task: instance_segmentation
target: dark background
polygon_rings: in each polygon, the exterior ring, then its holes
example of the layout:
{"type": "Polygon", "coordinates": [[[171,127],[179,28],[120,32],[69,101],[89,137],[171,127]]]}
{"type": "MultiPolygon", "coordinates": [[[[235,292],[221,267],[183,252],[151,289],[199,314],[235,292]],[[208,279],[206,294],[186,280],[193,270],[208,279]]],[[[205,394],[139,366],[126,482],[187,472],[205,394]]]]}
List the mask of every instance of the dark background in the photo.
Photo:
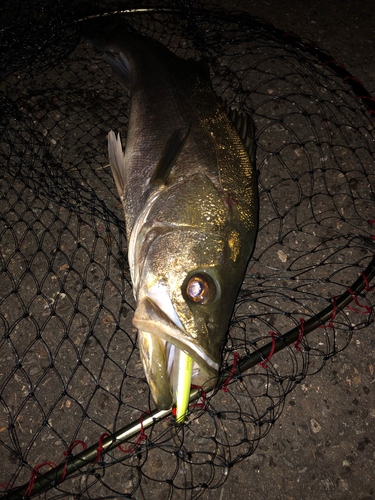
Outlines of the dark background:
{"type": "Polygon", "coordinates": [[[269,21],[280,29],[293,31],[300,36],[315,42],[319,47],[332,54],[337,61],[342,63],[353,75],[361,81],[370,93],[374,94],[375,86],[375,25],[374,21],[375,9],[375,2],[367,0],[361,2],[340,0],[305,0],[301,1],[275,0],[245,0],[227,1],[221,0],[213,2],[201,2],[205,5],[213,3],[229,10],[244,10],[255,16],[261,17],[269,21]]]}

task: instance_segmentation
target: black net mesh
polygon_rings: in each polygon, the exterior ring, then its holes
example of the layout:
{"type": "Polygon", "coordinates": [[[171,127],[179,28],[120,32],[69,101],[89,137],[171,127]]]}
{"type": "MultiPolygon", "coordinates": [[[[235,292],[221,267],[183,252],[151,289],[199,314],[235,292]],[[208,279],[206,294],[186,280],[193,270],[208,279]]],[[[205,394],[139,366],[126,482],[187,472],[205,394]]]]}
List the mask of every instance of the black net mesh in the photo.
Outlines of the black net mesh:
{"type": "MultiPolygon", "coordinates": [[[[159,40],[182,57],[208,61],[215,91],[233,107],[251,114],[256,126],[257,158],[260,204],[260,223],[255,252],[239,295],[223,354],[223,368],[230,368],[267,343],[277,343],[278,336],[298,326],[300,333],[298,341],[209,394],[202,394],[184,425],[176,425],[172,416],[158,421],[107,454],[102,454],[48,489],[47,498],[76,495],[86,498],[197,498],[208,489],[220,488],[233,466],[251,454],[283,410],[286,396],[304,378],[321,370],[327,359],[346,347],[354,333],[372,323],[374,294],[367,290],[341,312],[334,308],[331,319],[306,336],[303,325],[348,290],[374,256],[374,128],[372,116],[375,104],[362,86],[338,64],[313,45],[242,13],[231,15],[182,3],[166,7],[134,4],[116,5],[131,28],[159,40]]],[[[126,134],[128,98],[112,77],[108,65],[90,44],[80,40],[80,18],[113,10],[113,5],[46,0],[42,2],[6,2],[0,9],[3,26],[0,31],[2,50],[1,62],[0,209],[1,264],[0,299],[0,435],[3,489],[29,485],[33,470],[42,463],[41,474],[65,459],[63,452],[80,453],[84,443],[71,447],[76,440],[100,448],[102,434],[111,434],[129,424],[141,422],[153,407],[137,347],[137,333],[131,323],[134,306],[127,257],[123,213],[107,160],[106,137],[110,129],[126,134]]]]}

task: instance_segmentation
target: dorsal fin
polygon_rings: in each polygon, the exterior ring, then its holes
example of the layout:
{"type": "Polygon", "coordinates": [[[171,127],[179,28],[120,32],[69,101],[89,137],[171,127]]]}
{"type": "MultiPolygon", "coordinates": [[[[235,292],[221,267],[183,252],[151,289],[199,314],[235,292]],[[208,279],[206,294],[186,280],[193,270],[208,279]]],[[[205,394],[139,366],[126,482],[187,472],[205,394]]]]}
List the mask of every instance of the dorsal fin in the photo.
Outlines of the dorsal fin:
{"type": "Polygon", "coordinates": [[[168,140],[156,165],[149,181],[149,185],[156,186],[165,183],[186,141],[190,131],[190,125],[188,129],[186,132],[182,129],[176,129],[171,135],[168,140]]]}
{"type": "Polygon", "coordinates": [[[247,114],[241,113],[234,109],[227,106],[226,107],[227,114],[235,128],[249,155],[251,163],[255,166],[256,154],[255,131],[255,126],[251,116],[247,114]]]}

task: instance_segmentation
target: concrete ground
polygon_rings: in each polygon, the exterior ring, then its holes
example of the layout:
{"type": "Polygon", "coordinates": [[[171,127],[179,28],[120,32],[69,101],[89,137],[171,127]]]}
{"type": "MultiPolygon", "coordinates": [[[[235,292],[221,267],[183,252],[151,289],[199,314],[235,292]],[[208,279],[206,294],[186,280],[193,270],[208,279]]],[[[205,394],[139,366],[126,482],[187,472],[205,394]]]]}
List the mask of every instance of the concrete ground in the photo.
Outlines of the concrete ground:
{"type": "MultiPolygon", "coordinates": [[[[256,453],[235,468],[220,491],[215,491],[202,498],[235,499],[313,500],[318,498],[348,500],[352,499],[371,500],[375,498],[375,428],[374,383],[375,329],[373,325],[365,331],[364,337],[356,337],[347,349],[329,362],[320,373],[306,379],[305,383],[297,387],[289,399],[282,415],[266,438],[262,440],[256,453]]],[[[252,15],[264,18],[280,29],[293,32],[314,42],[322,49],[328,52],[362,83],[371,94],[375,96],[375,42],[374,5],[372,1],[309,0],[305,1],[271,0],[241,0],[232,2],[214,2],[228,9],[247,11],[252,15]]]]}

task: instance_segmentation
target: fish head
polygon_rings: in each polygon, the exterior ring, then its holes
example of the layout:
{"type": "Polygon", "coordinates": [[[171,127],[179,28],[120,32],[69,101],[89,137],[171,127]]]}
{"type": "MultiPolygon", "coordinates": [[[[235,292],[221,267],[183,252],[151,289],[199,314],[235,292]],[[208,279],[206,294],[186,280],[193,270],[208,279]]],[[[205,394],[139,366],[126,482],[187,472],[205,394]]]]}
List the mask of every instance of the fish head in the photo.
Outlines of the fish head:
{"type": "Polygon", "coordinates": [[[164,193],[142,221],[131,242],[132,252],[131,266],[137,304],[132,324],[138,329],[140,352],[147,379],[156,405],[160,408],[170,407],[173,401],[179,352],[183,352],[193,359],[191,381],[193,385],[201,386],[217,376],[221,362],[221,352],[236,298],[253,247],[249,240],[249,231],[243,227],[240,219],[222,198],[209,180],[200,178],[195,187],[192,179],[188,184],[164,193]],[[193,209],[189,200],[189,191],[193,191],[195,201],[198,193],[199,209],[193,209]]]}

